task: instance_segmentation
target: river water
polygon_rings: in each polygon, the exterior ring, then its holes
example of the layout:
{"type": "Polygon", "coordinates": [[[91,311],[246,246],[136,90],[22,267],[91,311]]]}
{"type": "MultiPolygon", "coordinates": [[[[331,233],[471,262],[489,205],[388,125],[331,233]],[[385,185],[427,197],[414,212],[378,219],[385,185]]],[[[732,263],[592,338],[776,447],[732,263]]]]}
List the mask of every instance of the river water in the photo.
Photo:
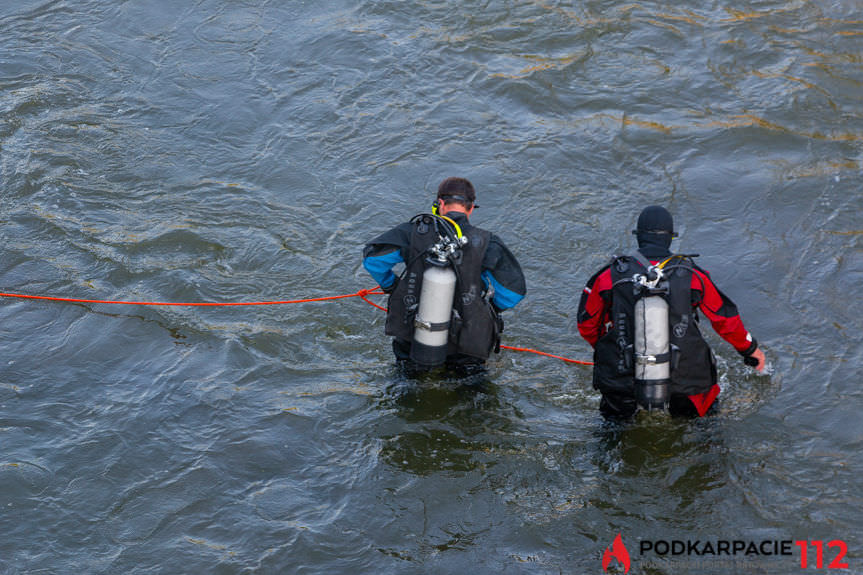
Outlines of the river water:
{"type": "Polygon", "coordinates": [[[602,573],[602,554],[620,532],[636,573],[799,573],[806,546],[809,570],[816,570],[816,544],[790,544],[791,555],[661,555],[641,548],[660,541],[823,541],[823,570],[847,545],[846,572],[863,573],[863,441],[860,316],[863,140],[863,6],[857,1],[642,2],[256,1],[2,0],[0,18],[0,291],[71,298],[176,302],[234,302],[326,297],[374,287],[360,263],[363,242],[428,207],[439,181],[450,174],[470,177],[479,191],[475,224],[497,231],[524,265],[529,296],[508,315],[504,343],[588,361],[592,353],[574,325],[581,286],[614,251],[633,247],[630,231],[641,208],[657,202],[673,211],[680,234],[675,249],[702,254],[698,261],[733,300],[770,359],[769,375],[756,374],[707,326],[723,384],[720,413],[695,422],[650,415],[618,428],[602,423],[588,367],[506,349],[490,363],[487,380],[479,386],[444,378],[406,379],[394,368],[381,313],[358,298],[265,307],[189,308],[0,299],[0,573],[602,573]]]}

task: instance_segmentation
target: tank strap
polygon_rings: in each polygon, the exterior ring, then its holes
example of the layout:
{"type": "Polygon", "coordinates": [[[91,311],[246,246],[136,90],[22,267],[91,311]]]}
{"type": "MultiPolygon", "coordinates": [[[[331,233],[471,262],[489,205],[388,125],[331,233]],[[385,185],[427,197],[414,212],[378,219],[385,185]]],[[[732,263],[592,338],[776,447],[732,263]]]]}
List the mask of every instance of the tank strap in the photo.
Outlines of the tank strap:
{"type": "Polygon", "coordinates": [[[414,319],[414,327],[427,330],[432,332],[447,331],[450,325],[450,322],[438,322],[436,323],[423,320],[417,316],[414,319]]]}
{"type": "Polygon", "coordinates": [[[663,354],[653,355],[647,355],[635,354],[635,360],[637,364],[645,365],[652,364],[659,364],[666,363],[671,361],[671,351],[663,354]]]}

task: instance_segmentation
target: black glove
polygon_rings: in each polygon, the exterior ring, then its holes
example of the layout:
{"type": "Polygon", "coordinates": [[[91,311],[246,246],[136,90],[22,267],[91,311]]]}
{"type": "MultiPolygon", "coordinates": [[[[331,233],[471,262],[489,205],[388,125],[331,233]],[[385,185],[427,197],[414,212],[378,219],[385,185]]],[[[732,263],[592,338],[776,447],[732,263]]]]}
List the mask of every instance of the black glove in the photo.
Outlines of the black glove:
{"type": "Polygon", "coordinates": [[[743,356],[743,360],[746,365],[754,367],[758,365],[759,361],[752,355],[758,348],[757,341],[753,338],[750,346],[746,350],[739,352],[743,356]]]}
{"type": "Polygon", "coordinates": [[[395,276],[395,278],[391,285],[385,288],[380,288],[387,294],[392,294],[393,290],[394,292],[396,288],[397,287],[399,282],[399,278],[395,276]]]}

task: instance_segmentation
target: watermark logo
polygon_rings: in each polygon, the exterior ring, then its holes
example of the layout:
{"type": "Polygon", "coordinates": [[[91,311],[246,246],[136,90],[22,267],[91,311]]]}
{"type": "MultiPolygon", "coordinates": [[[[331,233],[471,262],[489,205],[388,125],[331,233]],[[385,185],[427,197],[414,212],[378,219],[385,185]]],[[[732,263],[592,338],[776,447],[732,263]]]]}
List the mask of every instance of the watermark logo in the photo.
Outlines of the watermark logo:
{"type": "Polygon", "coordinates": [[[623,542],[621,533],[618,533],[613,542],[610,548],[606,548],[603,557],[602,563],[603,571],[606,572],[613,558],[617,560],[624,568],[624,573],[628,573],[630,569],[630,556],[623,542]]]}
{"type": "Polygon", "coordinates": [[[771,570],[780,562],[789,562],[786,566],[793,564],[793,555],[799,555],[799,567],[803,570],[813,569],[842,570],[851,569],[851,562],[847,560],[849,550],[846,541],[840,539],[820,540],[767,539],[759,540],[729,539],[639,539],[637,553],[632,558],[624,543],[620,531],[610,546],[605,549],[602,559],[603,572],[614,571],[622,568],[624,573],[629,573],[633,558],[644,569],[672,569],[691,572],[708,570],[712,572],[727,569],[737,572],[751,571],[757,569],[764,570],[770,564],[771,570]]]}

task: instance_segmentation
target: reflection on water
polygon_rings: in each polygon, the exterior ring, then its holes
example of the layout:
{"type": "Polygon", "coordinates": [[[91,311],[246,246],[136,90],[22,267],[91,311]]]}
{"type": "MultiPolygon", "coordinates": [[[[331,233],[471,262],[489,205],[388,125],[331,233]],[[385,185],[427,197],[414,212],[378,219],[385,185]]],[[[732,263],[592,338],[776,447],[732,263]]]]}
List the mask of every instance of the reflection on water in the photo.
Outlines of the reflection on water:
{"type": "Polygon", "coordinates": [[[715,415],[693,421],[672,419],[665,415],[640,412],[637,422],[630,424],[606,424],[598,434],[593,458],[599,472],[608,479],[607,490],[598,494],[593,503],[600,507],[607,505],[609,496],[616,489],[626,489],[628,498],[643,503],[638,507],[633,506],[628,512],[650,517],[649,507],[661,503],[662,512],[669,518],[678,513],[685,515],[694,511],[701,513],[709,491],[723,488],[726,483],[726,466],[722,424],[715,415]]]}
{"type": "Polygon", "coordinates": [[[467,378],[442,377],[437,374],[429,374],[415,378],[400,379],[389,386],[379,408],[394,412],[404,424],[404,429],[398,433],[384,437],[380,455],[384,460],[398,469],[419,475],[427,475],[439,472],[463,472],[483,469],[489,461],[488,455],[497,443],[496,437],[504,436],[512,431],[513,422],[500,412],[502,408],[496,387],[484,372],[467,378]]]}

